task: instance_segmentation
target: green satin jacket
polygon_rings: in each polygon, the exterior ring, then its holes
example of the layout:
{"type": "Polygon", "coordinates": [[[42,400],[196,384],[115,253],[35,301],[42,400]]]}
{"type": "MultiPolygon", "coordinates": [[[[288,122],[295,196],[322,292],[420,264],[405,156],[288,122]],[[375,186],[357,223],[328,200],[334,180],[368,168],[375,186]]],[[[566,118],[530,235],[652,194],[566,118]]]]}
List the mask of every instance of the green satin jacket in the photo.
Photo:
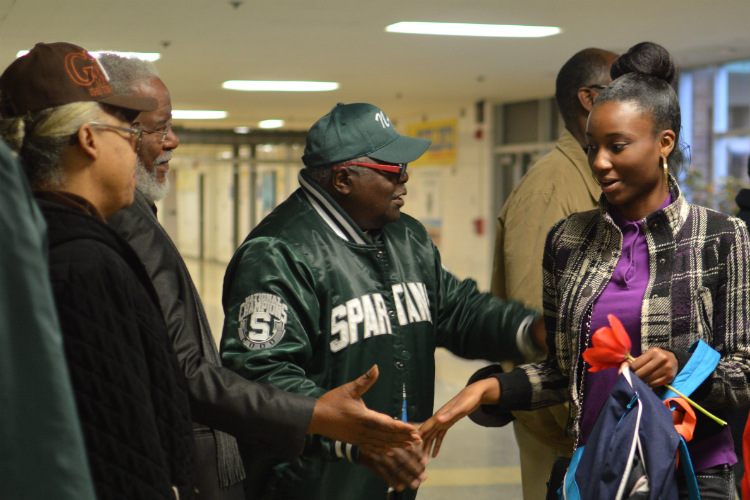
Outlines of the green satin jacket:
{"type": "MultiPolygon", "coordinates": [[[[432,416],[435,378],[434,348],[441,346],[464,358],[496,360],[521,358],[516,340],[524,336],[536,314],[519,304],[502,301],[487,293],[479,293],[474,280],[459,280],[442,265],[439,252],[420,223],[406,214],[380,231],[364,234],[330,197],[302,172],[300,176],[301,188],[280,205],[253,230],[232,258],[224,280],[223,299],[225,322],[221,346],[223,364],[248,378],[286,390],[317,397],[358,377],[377,363],[380,373],[378,381],[363,397],[367,407],[401,419],[405,399],[409,421],[421,422],[432,416]]],[[[351,447],[318,436],[310,441],[305,454],[294,462],[277,465],[264,489],[263,498],[294,499],[386,499],[387,485],[364,467],[337,457],[348,457],[351,447]]],[[[415,492],[408,492],[403,498],[415,497],[415,492]]]]}

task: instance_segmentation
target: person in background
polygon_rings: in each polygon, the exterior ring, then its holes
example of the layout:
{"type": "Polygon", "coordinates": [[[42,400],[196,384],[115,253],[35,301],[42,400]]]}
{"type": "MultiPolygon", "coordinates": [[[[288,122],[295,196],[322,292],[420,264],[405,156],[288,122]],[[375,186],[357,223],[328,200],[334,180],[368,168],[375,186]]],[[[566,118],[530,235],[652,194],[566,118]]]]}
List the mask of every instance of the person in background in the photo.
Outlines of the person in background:
{"type": "MultiPolygon", "coordinates": [[[[533,308],[542,310],[542,258],[545,239],[550,228],[559,220],[573,213],[596,209],[601,190],[590,172],[583,147],[586,142],[585,133],[587,118],[597,96],[611,81],[609,69],[618,54],[595,48],[588,48],[577,53],[563,65],[557,76],[555,98],[565,127],[554,149],[542,158],[524,175],[507,200],[498,218],[492,280],[492,292],[502,299],[519,301],[533,308]]],[[[568,406],[564,404],[529,412],[521,411],[513,412],[513,426],[520,453],[523,494],[524,500],[543,500],[546,496],[546,481],[557,457],[571,457],[573,450],[573,439],[564,435],[568,419],[568,406]]],[[[525,362],[537,361],[527,358],[525,362]]]]}
{"type": "MultiPolygon", "coordinates": [[[[150,62],[103,53],[99,60],[107,72],[115,93],[154,98],[159,102],[155,110],[141,112],[130,125],[143,131],[136,167],[137,184],[133,204],[108,218],[109,225],[131,245],[144,265],[157,292],[172,344],[186,379],[194,422],[193,428],[196,444],[196,486],[198,499],[235,499],[244,497],[241,481],[245,475],[235,437],[249,453],[260,452],[276,459],[292,461],[302,452],[307,434],[323,434],[338,440],[379,447],[404,446],[407,441],[419,439],[413,426],[367,409],[358,396],[376,380],[365,375],[355,382],[333,390],[317,399],[307,395],[284,391],[246,379],[221,365],[220,359],[202,303],[186,265],[173,242],[158,220],[155,202],[164,198],[170,189],[168,177],[169,163],[180,141],[171,126],[172,103],[169,91],[150,62]]],[[[264,468],[246,471],[252,477],[264,474],[264,468]]]]}
{"type": "Polygon", "coordinates": [[[62,346],[62,338],[53,299],[47,264],[46,225],[34,201],[22,169],[4,142],[0,141],[0,238],[0,368],[0,480],[5,498],[31,500],[96,500],[74,400],[62,346]],[[39,472],[44,471],[43,481],[39,472]]]}
{"type": "MultiPolygon", "coordinates": [[[[671,383],[691,358],[688,348],[701,339],[721,355],[718,366],[690,397],[720,419],[726,410],[750,404],[750,342],[748,331],[750,312],[750,286],[746,277],[750,269],[750,238],[742,220],[688,203],[667,168],[681,164],[679,141],[681,117],[677,96],[671,86],[677,71],[669,52],[659,45],[645,41],[632,47],[612,64],[611,75],[614,81],[600,94],[589,116],[586,135],[589,166],[603,192],[598,210],[573,214],[554,225],[546,240],[544,258],[544,313],[550,353],[545,362],[520,366],[509,373],[497,373],[473,383],[437,412],[422,428],[427,449],[434,438],[439,441],[452,424],[466,414],[478,411],[490,419],[501,410],[544,408],[569,398],[571,412],[567,430],[576,440],[576,447],[585,445],[600,412],[619,375],[616,368],[589,372],[580,354],[591,345],[591,336],[598,328],[609,325],[607,314],[618,316],[632,341],[630,369],[653,389],[671,383]]],[[[688,445],[702,500],[735,498],[733,467],[736,459],[730,430],[698,412],[693,438],[688,445]]],[[[684,476],[677,476],[677,487],[681,500],[689,496],[684,476]]]]}
{"type": "MultiPolygon", "coordinates": [[[[339,104],[314,124],[308,132],[299,189],[267,216],[250,234],[232,258],[225,276],[223,298],[225,321],[221,345],[223,364],[245,377],[304,395],[318,396],[376,364],[381,373],[379,382],[364,397],[369,407],[398,419],[419,422],[432,414],[435,382],[435,347],[442,346],[466,358],[520,359],[520,349],[536,342],[543,346],[544,332],[536,312],[478,291],[474,280],[459,280],[442,265],[440,255],[421,223],[401,212],[409,176],[406,164],[421,157],[431,142],[398,134],[383,111],[367,103],[339,104]]],[[[389,485],[401,493],[401,498],[414,498],[428,458],[419,451],[395,450],[392,456],[328,439],[314,438],[301,458],[277,465],[264,485],[263,499],[332,499],[385,500],[389,485]]]]}
{"type": "MultiPolygon", "coordinates": [[[[735,199],[737,205],[740,211],[737,213],[737,217],[741,219],[747,226],[750,222],[750,189],[741,189],[738,193],[735,199]]],[[[750,174],[750,156],[748,159],[748,165],[747,170],[749,176],[750,174]]]]}
{"type": "Polygon", "coordinates": [[[194,449],[188,399],[183,376],[171,346],[154,288],[134,251],[106,223],[106,218],[132,203],[135,185],[135,162],[142,131],[130,127],[130,122],[139,112],[155,110],[157,103],[153,98],[115,94],[98,62],[84,48],[68,43],[38,44],[26,55],[16,59],[0,76],[0,130],[3,137],[18,154],[48,228],[50,279],[63,337],[63,345],[97,499],[102,500],[193,500],[193,463],[194,449]]]}

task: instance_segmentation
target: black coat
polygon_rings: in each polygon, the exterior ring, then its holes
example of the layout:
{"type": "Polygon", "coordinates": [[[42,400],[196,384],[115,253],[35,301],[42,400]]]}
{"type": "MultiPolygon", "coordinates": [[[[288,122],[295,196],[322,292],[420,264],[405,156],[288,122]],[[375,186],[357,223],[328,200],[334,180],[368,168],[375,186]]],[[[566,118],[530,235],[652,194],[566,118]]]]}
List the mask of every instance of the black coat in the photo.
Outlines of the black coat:
{"type": "Polygon", "coordinates": [[[109,223],[132,247],[141,259],[157,291],[172,342],[187,382],[193,416],[196,422],[231,434],[252,450],[261,451],[266,455],[290,461],[296,458],[304,446],[306,432],[311,420],[315,398],[287,392],[248,380],[222,366],[202,304],[186,266],[174,244],[157,219],[153,209],[140,192],[136,190],[134,204],[109,218],[109,223]]]}
{"type": "Polygon", "coordinates": [[[740,210],[739,211],[736,216],[742,220],[747,226],[750,221],[750,189],[741,189],[737,195],[735,200],[740,210]]]}
{"type": "Polygon", "coordinates": [[[179,489],[181,500],[194,498],[192,482],[194,450],[187,393],[177,360],[171,348],[156,294],[142,265],[131,248],[103,222],[82,212],[42,199],[37,199],[48,226],[50,275],[62,330],[64,347],[98,500],[175,499],[173,485],[179,489]]]}

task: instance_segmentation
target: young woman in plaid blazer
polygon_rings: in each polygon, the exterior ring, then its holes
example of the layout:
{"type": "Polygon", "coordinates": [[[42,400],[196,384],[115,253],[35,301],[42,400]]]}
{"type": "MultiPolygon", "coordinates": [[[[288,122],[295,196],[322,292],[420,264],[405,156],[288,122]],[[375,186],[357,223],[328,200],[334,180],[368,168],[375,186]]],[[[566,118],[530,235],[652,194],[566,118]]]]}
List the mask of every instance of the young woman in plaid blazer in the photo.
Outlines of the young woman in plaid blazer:
{"type": "MultiPolygon", "coordinates": [[[[476,410],[473,418],[486,424],[510,410],[531,410],[570,401],[569,434],[577,438],[577,447],[584,444],[617,377],[617,369],[589,372],[580,354],[591,345],[591,334],[606,323],[607,313],[620,317],[633,342],[631,370],[654,389],[670,383],[690,359],[689,346],[702,339],[722,355],[718,367],[691,397],[718,417],[726,410],[750,403],[750,355],[748,333],[750,306],[750,243],[745,225],[740,219],[687,203],[667,167],[681,164],[679,147],[680,113],[678,98],[670,85],[677,72],[671,57],[664,47],[646,42],[636,45],[612,64],[612,83],[599,96],[589,118],[587,151],[590,169],[603,191],[598,210],[574,214],[558,222],[548,233],[543,261],[543,302],[549,354],[544,362],[520,366],[509,373],[495,373],[468,386],[422,427],[426,443],[439,445],[448,428],[457,420],[476,410]]],[[[733,498],[733,465],[736,461],[730,432],[699,413],[694,439],[689,444],[702,498],[733,498]]],[[[688,498],[684,485],[680,483],[680,498],[688,498]]]]}

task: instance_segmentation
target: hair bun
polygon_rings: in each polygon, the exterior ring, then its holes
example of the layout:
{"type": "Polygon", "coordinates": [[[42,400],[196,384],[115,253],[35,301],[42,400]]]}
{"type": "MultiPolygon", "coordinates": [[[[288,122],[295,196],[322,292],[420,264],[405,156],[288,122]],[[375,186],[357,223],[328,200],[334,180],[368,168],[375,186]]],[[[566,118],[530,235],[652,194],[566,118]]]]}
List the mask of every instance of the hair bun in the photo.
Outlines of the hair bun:
{"type": "Polygon", "coordinates": [[[652,42],[642,42],[633,46],[624,54],[614,61],[611,67],[610,74],[613,80],[626,74],[633,73],[648,75],[664,80],[671,85],[677,73],[676,67],[672,58],[668,51],[662,46],[652,42]]]}

